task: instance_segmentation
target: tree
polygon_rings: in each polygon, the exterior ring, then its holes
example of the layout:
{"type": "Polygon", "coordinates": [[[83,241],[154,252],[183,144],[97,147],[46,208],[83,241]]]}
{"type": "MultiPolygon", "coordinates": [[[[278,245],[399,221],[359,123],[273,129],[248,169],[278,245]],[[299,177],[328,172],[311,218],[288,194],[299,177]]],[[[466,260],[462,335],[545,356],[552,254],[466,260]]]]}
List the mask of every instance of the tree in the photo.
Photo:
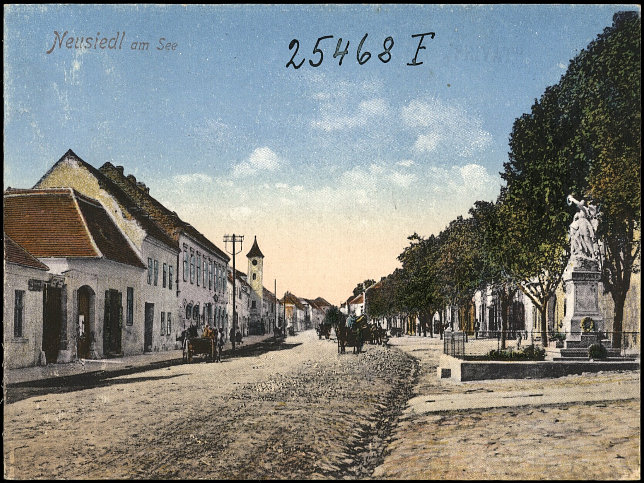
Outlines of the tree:
{"type": "MultiPolygon", "coordinates": [[[[580,127],[573,139],[573,153],[588,170],[582,192],[599,204],[601,216],[596,236],[602,241],[603,252],[601,272],[604,289],[611,294],[614,302],[613,332],[621,332],[623,327],[624,305],[632,274],[637,272],[641,246],[641,21],[637,12],[621,12],[614,15],[613,24],[574,59],[562,83],[582,101],[580,127]]],[[[614,345],[621,341],[616,337],[614,345]]]]}

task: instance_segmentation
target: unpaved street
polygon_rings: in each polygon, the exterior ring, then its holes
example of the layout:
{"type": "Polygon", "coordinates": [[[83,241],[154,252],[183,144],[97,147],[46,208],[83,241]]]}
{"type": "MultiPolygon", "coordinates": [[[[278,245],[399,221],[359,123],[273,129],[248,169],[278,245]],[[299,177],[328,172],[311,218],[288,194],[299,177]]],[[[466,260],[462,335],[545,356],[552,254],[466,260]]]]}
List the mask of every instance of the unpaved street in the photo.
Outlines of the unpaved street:
{"type": "Polygon", "coordinates": [[[219,478],[317,478],[368,477],[381,458],[393,422],[410,395],[416,365],[412,358],[399,351],[368,345],[365,353],[338,355],[334,341],[319,340],[312,330],[287,339],[281,350],[270,350],[260,355],[228,359],[221,363],[199,363],[176,366],[111,379],[107,385],[63,393],[53,393],[31,397],[6,405],[4,412],[4,447],[5,477],[22,479],[41,478],[158,478],[162,479],[219,478]]]}
{"type": "Polygon", "coordinates": [[[640,475],[640,371],[576,375],[555,379],[496,380],[459,383],[437,378],[436,369],[442,346],[438,338],[401,337],[391,339],[392,348],[366,345],[366,353],[338,355],[334,340],[318,340],[311,330],[286,339],[286,343],[220,363],[195,363],[115,377],[85,389],[20,397],[5,406],[4,433],[5,478],[81,478],[340,479],[371,478],[390,479],[638,479],[640,475]]]}
{"type": "Polygon", "coordinates": [[[397,347],[419,359],[420,371],[417,386],[394,433],[383,463],[373,473],[376,478],[405,479],[640,479],[640,371],[590,373],[553,379],[497,380],[458,383],[437,378],[436,368],[443,343],[437,339],[411,337],[391,340],[397,347]],[[575,394],[582,395],[573,403],[575,394]]]}

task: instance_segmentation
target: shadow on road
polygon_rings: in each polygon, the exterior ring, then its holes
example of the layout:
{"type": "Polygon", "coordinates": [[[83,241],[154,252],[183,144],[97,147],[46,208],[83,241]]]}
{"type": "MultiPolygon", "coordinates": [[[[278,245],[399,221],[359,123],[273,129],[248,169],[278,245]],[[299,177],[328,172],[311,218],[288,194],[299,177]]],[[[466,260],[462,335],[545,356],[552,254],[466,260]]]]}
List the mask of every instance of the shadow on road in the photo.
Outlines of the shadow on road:
{"type": "Polygon", "coordinates": [[[32,397],[50,394],[58,394],[94,388],[106,387],[118,385],[149,381],[171,379],[185,374],[177,374],[165,376],[157,376],[126,378],[119,378],[124,374],[115,374],[112,372],[99,372],[93,373],[63,377],[41,381],[34,381],[15,384],[7,388],[5,403],[9,404],[32,397]]]}
{"type": "MultiPolygon", "coordinates": [[[[9,384],[6,389],[5,403],[10,404],[30,397],[69,392],[86,389],[154,380],[162,380],[177,377],[182,375],[139,377],[133,378],[117,379],[121,376],[153,370],[183,363],[180,359],[166,361],[145,366],[135,367],[106,371],[102,370],[84,374],[78,374],[47,379],[9,384]]],[[[222,362],[242,357],[254,357],[269,352],[287,350],[296,347],[302,343],[287,343],[271,338],[259,343],[246,347],[242,345],[233,352],[228,350],[223,354],[222,362]]],[[[198,359],[192,363],[202,363],[217,364],[211,361],[198,359]]]]}

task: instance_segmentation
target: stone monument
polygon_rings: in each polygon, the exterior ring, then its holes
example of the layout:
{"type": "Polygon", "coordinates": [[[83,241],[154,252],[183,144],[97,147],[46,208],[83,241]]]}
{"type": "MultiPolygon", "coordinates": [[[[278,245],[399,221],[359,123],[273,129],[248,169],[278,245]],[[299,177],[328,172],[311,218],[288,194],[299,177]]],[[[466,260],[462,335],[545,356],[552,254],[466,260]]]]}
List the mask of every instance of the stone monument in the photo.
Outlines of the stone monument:
{"type": "Polygon", "coordinates": [[[563,278],[565,294],[565,313],[563,321],[563,329],[566,334],[565,348],[585,348],[596,341],[598,332],[604,332],[604,320],[599,310],[598,299],[598,294],[600,279],[600,246],[596,237],[596,231],[598,223],[598,215],[597,208],[583,200],[578,201],[570,195],[566,198],[568,205],[575,204],[578,210],[570,226],[570,240],[571,254],[569,263],[564,273],[563,278]],[[588,323],[592,318],[592,324],[588,323]]]}

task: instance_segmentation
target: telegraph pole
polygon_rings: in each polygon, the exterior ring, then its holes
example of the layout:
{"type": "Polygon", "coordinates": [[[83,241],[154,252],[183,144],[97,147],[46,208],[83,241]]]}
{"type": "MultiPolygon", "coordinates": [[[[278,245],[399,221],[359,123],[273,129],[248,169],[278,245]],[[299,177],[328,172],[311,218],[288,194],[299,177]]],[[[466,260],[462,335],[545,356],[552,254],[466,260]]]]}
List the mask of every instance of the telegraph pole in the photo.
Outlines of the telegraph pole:
{"type": "Polygon", "coordinates": [[[232,288],[233,310],[232,333],[231,340],[233,353],[235,350],[235,339],[237,323],[236,322],[237,317],[236,310],[236,273],[235,254],[242,252],[243,235],[224,235],[224,240],[226,251],[233,256],[233,267],[232,288]],[[232,247],[231,251],[228,251],[228,243],[232,243],[232,247]],[[236,251],[236,243],[239,242],[239,251],[236,251]]]}

